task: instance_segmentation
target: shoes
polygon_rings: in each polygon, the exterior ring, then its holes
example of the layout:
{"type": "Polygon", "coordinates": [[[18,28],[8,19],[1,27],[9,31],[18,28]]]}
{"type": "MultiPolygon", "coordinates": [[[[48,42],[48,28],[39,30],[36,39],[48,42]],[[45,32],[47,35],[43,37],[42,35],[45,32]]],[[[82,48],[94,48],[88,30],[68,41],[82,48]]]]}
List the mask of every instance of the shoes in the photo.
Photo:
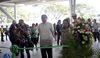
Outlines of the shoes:
{"type": "Polygon", "coordinates": [[[32,51],[33,51],[33,49],[29,49],[32,51]]]}
{"type": "Polygon", "coordinates": [[[0,53],[3,53],[1,51],[0,49],[0,53]]]}
{"type": "Polygon", "coordinates": [[[2,41],[0,42],[4,42],[6,41],[2,41]]]}
{"type": "Polygon", "coordinates": [[[39,50],[37,49],[36,49],[37,51],[39,50]]]}
{"type": "Polygon", "coordinates": [[[16,53],[16,56],[19,56],[19,53],[16,53]]]}

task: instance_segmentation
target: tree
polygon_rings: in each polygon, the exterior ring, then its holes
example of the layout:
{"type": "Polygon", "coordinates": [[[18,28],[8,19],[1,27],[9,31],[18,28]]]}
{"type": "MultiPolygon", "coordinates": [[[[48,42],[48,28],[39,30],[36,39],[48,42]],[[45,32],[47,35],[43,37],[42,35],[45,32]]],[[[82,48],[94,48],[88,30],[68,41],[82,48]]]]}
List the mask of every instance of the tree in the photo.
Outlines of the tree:
{"type": "MultiPolygon", "coordinates": [[[[51,3],[53,4],[49,4],[46,8],[45,6],[44,11],[47,15],[48,13],[48,17],[51,13],[54,17],[52,18],[58,19],[62,16],[65,15],[69,15],[69,7],[67,6],[56,3],[51,3]]],[[[80,17],[91,18],[95,16],[95,9],[91,6],[86,5],[88,4],[76,4],[76,10],[75,10],[77,15],[80,17]]]]}
{"type": "Polygon", "coordinates": [[[95,16],[95,9],[91,6],[86,5],[88,4],[76,4],[76,12],[78,16],[87,18],[91,18],[95,16]]]}
{"type": "Polygon", "coordinates": [[[52,20],[53,19],[55,19],[53,18],[58,19],[63,15],[68,15],[69,13],[68,14],[69,10],[69,7],[67,6],[56,3],[51,3],[53,4],[49,4],[49,7],[48,5],[45,9],[44,7],[44,12],[49,16],[51,13],[53,16],[52,20]]]}
{"type": "Polygon", "coordinates": [[[0,11],[0,22],[1,24],[4,20],[1,18],[6,16],[5,15],[5,14],[0,11]]]}
{"type": "Polygon", "coordinates": [[[17,14],[19,17],[17,18],[23,19],[27,21],[29,21],[31,16],[32,16],[32,13],[23,9],[19,7],[17,7],[17,14]]]}
{"type": "MultiPolygon", "coordinates": [[[[32,13],[25,10],[19,7],[17,7],[16,11],[17,9],[17,18],[20,19],[18,18],[23,19],[25,19],[23,20],[29,21],[32,14],[32,13]]],[[[5,9],[14,19],[14,8],[12,7],[8,8],[5,8],[5,9]]],[[[0,17],[7,17],[7,19],[8,20],[1,20],[1,24],[3,21],[4,23],[7,22],[11,22],[12,20],[8,18],[4,13],[0,11],[0,17]]]]}

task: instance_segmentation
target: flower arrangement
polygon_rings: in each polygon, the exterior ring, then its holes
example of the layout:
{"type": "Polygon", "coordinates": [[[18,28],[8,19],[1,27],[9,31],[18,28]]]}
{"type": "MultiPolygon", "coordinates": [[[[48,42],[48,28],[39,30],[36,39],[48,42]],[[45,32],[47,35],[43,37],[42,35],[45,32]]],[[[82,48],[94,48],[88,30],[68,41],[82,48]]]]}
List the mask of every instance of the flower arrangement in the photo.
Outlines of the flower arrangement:
{"type": "Polygon", "coordinates": [[[93,38],[92,35],[93,35],[88,26],[81,23],[77,23],[72,29],[72,36],[68,36],[66,43],[66,44],[70,46],[65,48],[61,51],[62,56],[58,57],[61,58],[83,58],[92,57],[92,56],[94,53],[94,51],[91,46],[92,46],[93,41],[92,38],[93,38]]]}
{"type": "Polygon", "coordinates": [[[81,23],[79,24],[78,24],[73,27],[72,34],[74,37],[74,39],[78,40],[79,42],[80,40],[80,44],[84,46],[91,45],[93,41],[92,39],[92,35],[93,35],[91,31],[90,31],[88,26],[81,23]]]}

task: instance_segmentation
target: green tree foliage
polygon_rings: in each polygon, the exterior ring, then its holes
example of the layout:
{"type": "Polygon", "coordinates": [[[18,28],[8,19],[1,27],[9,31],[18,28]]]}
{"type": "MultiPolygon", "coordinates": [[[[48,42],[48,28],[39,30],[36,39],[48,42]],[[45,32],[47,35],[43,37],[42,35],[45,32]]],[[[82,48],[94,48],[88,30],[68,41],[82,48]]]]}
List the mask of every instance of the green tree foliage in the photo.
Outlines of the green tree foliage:
{"type": "MultiPolygon", "coordinates": [[[[69,10],[70,12],[69,6],[63,5],[57,3],[53,3],[51,4],[45,8],[44,7],[44,12],[49,15],[52,14],[53,14],[54,18],[58,19],[62,16],[65,15],[69,15],[69,10]]],[[[95,9],[91,6],[86,5],[88,4],[76,4],[76,15],[77,13],[79,17],[90,18],[94,17],[95,15],[95,9]]]]}
{"type": "Polygon", "coordinates": [[[19,17],[17,18],[23,19],[27,21],[29,21],[29,20],[32,15],[32,13],[23,9],[19,7],[17,7],[17,14],[19,17]]]}
{"type": "Polygon", "coordinates": [[[5,15],[4,12],[3,14],[1,10],[0,12],[0,23],[2,23],[3,22],[2,17],[6,16],[5,15]]]}
{"type": "MultiPolygon", "coordinates": [[[[11,15],[11,17],[15,18],[14,17],[14,8],[12,7],[4,9],[11,15]]],[[[11,24],[12,20],[11,19],[7,17],[7,22],[9,23],[10,22],[11,24]]]]}
{"type": "Polygon", "coordinates": [[[95,9],[91,6],[86,5],[88,4],[76,4],[76,12],[78,15],[78,16],[87,18],[91,18],[95,16],[95,9]]]}
{"type": "MultiPolygon", "coordinates": [[[[41,11],[40,13],[32,13],[28,11],[21,8],[22,7],[17,7],[17,18],[19,19],[23,19],[27,21],[31,20],[29,19],[33,17],[34,21],[36,19],[38,19],[39,15],[41,15],[44,11],[48,16],[52,15],[52,19],[62,19],[60,18],[66,15],[69,15],[70,13],[69,5],[67,6],[68,5],[64,5],[57,3],[51,3],[49,4],[48,4],[42,7],[40,7],[41,11]]],[[[77,13],[79,17],[90,18],[94,17],[95,15],[95,11],[93,7],[89,6],[86,4],[76,4],[76,13],[77,13]]],[[[14,8],[13,7],[11,8],[12,7],[4,9],[14,18],[14,8]]],[[[5,16],[7,16],[5,14],[0,11],[0,17],[5,16]]],[[[39,5],[37,5],[33,7],[37,7],[37,10],[39,5]]],[[[9,17],[7,21],[11,22],[11,19],[10,21],[9,17]]],[[[5,21],[6,21],[6,20],[5,19],[5,21]]]]}
{"type": "MultiPolygon", "coordinates": [[[[19,19],[23,19],[27,21],[29,21],[29,20],[32,15],[32,13],[25,10],[20,7],[17,7],[17,18],[19,19]]],[[[14,19],[14,8],[12,7],[8,8],[5,8],[5,9],[14,19]]],[[[7,17],[4,13],[0,11],[0,17],[7,17]]],[[[10,24],[12,20],[8,18],[6,19],[8,20],[2,20],[2,22],[10,22],[10,24]]]]}
{"type": "Polygon", "coordinates": [[[49,15],[51,14],[55,17],[52,18],[58,19],[63,15],[68,15],[69,13],[69,7],[67,6],[56,3],[53,3],[51,4],[45,8],[44,7],[44,12],[49,15]]]}

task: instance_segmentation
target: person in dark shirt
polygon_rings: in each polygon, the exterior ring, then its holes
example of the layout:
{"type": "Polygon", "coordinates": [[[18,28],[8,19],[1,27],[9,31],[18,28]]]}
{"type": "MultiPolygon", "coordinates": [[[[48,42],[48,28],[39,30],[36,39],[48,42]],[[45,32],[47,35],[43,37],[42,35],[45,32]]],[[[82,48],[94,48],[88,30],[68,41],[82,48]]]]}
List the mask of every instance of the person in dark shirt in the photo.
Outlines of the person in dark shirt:
{"type": "Polygon", "coordinates": [[[16,29],[17,31],[16,25],[16,21],[14,20],[10,27],[10,36],[9,37],[12,44],[13,46],[14,44],[17,45],[17,37],[19,37],[19,34],[18,36],[16,29]]]}
{"type": "Polygon", "coordinates": [[[61,28],[62,30],[61,20],[58,20],[56,27],[57,33],[57,43],[59,46],[59,41],[61,37],[61,28]]]}
{"type": "MultiPolygon", "coordinates": [[[[20,27],[19,25],[20,33],[20,37],[21,35],[20,40],[20,48],[24,48],[25,46],[25,48],[29,47],[29,42],[28,41],[29,37],[28,39],[29,31],[29,26],[27,24],[26,25],[22,19],[20,21],[20,27]]],[[[24,58],[24,49],[22,49],[20,50],[21,58],[24,58]]],[[[29,49],[26,49],[27,57],[28,58],[30,58],[30,54],[29,49]]]]}
{"type": "MultiPolygon", "coordinates": [[[[19,46],[18,38],[20,38],[19,34],[18,33],[16,25],[16,21],[14,20],[10,27],[10,33],[9,38],[11,42],[12,45],[16,45],[19,46]]],[[[16,56],[20,55],[18,54],[20,53],[16,53],[16,56]]]]}
{"type": "Polygon", "coordinates": [[[6,27],[5,33],[6,37],[6,41],[7,39],[8,41],[7,36],[9,36],[9,29],[7,25],[6,27]]]}

